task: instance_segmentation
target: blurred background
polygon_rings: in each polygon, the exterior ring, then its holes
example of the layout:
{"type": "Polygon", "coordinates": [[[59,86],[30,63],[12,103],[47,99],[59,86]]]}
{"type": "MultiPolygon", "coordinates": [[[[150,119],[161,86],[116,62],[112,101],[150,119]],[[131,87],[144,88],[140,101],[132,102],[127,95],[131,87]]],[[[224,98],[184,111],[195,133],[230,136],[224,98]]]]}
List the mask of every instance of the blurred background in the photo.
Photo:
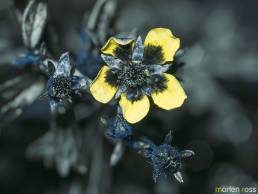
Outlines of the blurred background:
{"type": "MultiPolygon", "coordinates": [[[[199,194],[208,194],[215,193],[215,187],[226,185],[238,187],[258,187],[258,181],[258,100],[258,26],[257,22],[258,14],[258,2],[251,0],[224,0],[219,1],[207,0],[132,0],[128,1],[118,0],[118,8],[113,25],[115,34],[129,32],[135,30],[144,37],[151,28],[158,27],[170,28],[176,36],[180,38],[182,46],[186,51],[182,59],[186,64],[177,71],[176,76],[180,78],[188,96],[187,100],[182,108],[168,112],[153,107],[147,118],[135,126],[135,133],[149,137],[156,143],[160,143],[168,131],[172,130],[174,138],[172,143],[180,149],[192,149],[197,154],[183,163],[184,184],[180,184],[175,179],[160,182],[155,184],[152,179],[152,168],[144,159],[128,148],[119,164],[111,169],[108,165],[108,161],[113,145],[104,138],[100,141],[101,147],[93,146],[89,148],[95,153],[94,160],[99,166],[90,168],[91,174],[94,178],[89,181],[82,176],[74,172],[64,177],[60,176],[54,168],[48,168],[39,160],[33,160],[26,155],[26,151],[29,146],[49,130],[48,100],[40,99],[27,108],[22,116],[8,125],[1,131],[0,140],[0,194],[7,194],[104,194],[199,194]],[[103,188],[101,193],[99,188],[103,188]]],[[[60,1],[52,0],[48,4],[50,21],[55,28],[59,38],[56,53],[56,58],[63,52],[68,50],[76,54],[80,49],[80,29],[86,12],[90,12],[95,1],[89,0],[60,1]]],[[[22,42],[20,26],[14,11],[14,5],[24,8],[25,0],[8,1],[0,0],[0,65],[2,70],[0,74],[0,80],[4,80],[6,76],[15,73],[7,67],[16,56],[23,52],[24,48],[22,42]]]]}

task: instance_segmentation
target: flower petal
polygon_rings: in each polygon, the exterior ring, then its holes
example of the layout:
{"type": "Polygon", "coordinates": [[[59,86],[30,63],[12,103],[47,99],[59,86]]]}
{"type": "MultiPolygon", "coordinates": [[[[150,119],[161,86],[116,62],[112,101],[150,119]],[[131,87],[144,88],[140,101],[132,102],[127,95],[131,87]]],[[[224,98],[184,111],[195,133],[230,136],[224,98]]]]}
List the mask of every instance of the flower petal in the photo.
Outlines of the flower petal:
{"type": "Polygon", "coordinates": [[[95,79],[92,83],[90,89],[91,92],[95,99],[99,101],[99,102],[106,103],[110,101],[113,97],[115,94],[117,90],[117,87],[112,86],[106,81],[106,77],[107,71],[110,69],[106,66],[103,66],[102,68],[95,79]]]}
{"type": "Polygon", "coordinates": [[[155,92],[152,94],[152,98],[153,98],[155,104],[159,106],[161,108],[168,110],[179,107],[183,104],[184,101],[187,97],[185,93],[178,80],[173,76],[169,74],[165,73],[163,74],[167,80],[167,87],[164,91],[160,92],[155,92]]]}
{"type": "Polygon", "coordinates": [[[172,62],[174,58],[174,56],[176,52],[180,46],[180,39],[175,37],[169,29],[163,28],[156,28],[149,31],[149,32],[146,37],[144,44],[145,47],[151,46],[156,47],[161,47],[162,52],[163,56],[163,61],[160,63],[172,62]]]}
{"type": "Polygon", "coordinates": [[[130,123],[134,123],[138,122],[144,118],[147,114],[149,110],[150,105],[148,97],[144,95],[141,99],[131,102],[133,101],[128,100],[125,94],[122,94],[119,103],[122,109],[123,115],[126,120],[130,123]]]}
{"type": "Polygon", "coordinates": [[[115,53],[117,48],[119,48],[125,46],[131,46],[129,45],[133,46],[134,40],[132,39],[120,39],[113,37],[111,37],[107,42],[101,49],[101,52],[107,55],[112,55],[110,56],[116,57],[116,54],[115,53]]]}

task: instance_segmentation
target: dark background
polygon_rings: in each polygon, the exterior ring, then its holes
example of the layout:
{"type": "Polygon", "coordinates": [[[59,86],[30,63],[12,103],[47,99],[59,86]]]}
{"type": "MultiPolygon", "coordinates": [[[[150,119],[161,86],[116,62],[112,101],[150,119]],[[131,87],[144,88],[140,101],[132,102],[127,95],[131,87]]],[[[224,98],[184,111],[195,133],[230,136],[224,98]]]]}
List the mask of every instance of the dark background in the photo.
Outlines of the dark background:
{"type": "MultiPolygon", "coordinates": [[[[167,112],[153,107],[148,117],[135,127],[135,131],[150,138],[159,144],[167,132],[172,129],[174,137],[173,144],[180,149],[193,149],[197,155],[185,162],[182,170],[185,183],[181,184],[174,179],[155,184],[152,179],[152,170],[149,164],[132,150],[127,149],[120,163],[112,169],[107,169],[107,181],[95,183],[95,187],[105,187],[109,183],[106,193],[117,194],[184,194],[188,193],[205,194],[214,193],[217,186],[227,185],[238,187],[258,187],[258,143],[257,139],[258,113],[258,35],[257,13],[258,3],[254,0],[197,0],[132,0],[128,1],[119,0],[119,8],[114,25],[116,33],[129,32],[135,29],[144,36],[153,27],[166,27],[171,29],[176,36],[180,37],[182,46],[187,51],[183,58],[186,64],[177,74],[180,78],[188,96],[187,100],[182,108],[167,112]]],[[[9,125],[1,132],[0,141],[0,194],[95,194],[99,191],[87,189],[88,183],[80,176],[72,172],[68,177],[61,178],[54,168],[46,168],[41,161],[35,161],[27,158],[25,152],[27,147],[46,132],[49,128],[48,104],[47,100],[39,100],[26,110],[22,117],[9,125]]],[[[92,9],[94,1],[82,0],[69,1],[51,0],[49,4],[49,12],[51,20],[58,30],[58,34],[60,38],[60,53],[67,50],[74,52],[79,50],[79,40],[78,36],[84,12],[92,9]]],[[[13,2],[0,0],[0,65],[6,65],[23,50],[20,27],[13,12],[13,2]]],[[[112,145],[107,140],[103,140],[103,155],[102,160],[108,160],[112,145]]],[[[17,1],[19,5],[23,6],[25,1],[17,1]]],[[[5,75],[0,71],[0,77],[5,75]]]]}

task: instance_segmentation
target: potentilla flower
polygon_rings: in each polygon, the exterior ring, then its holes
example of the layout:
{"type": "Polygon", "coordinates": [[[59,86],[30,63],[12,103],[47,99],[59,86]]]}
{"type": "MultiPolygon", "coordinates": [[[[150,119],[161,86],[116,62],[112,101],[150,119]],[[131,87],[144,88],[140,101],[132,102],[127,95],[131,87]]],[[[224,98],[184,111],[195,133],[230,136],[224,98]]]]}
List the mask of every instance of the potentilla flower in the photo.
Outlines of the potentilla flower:
{"type": "Polygon", "coordinates": [[[90,90],[95,99],[103,103],[108,103],[115,95],[115,99],[120,97],[119,105],[120,104],[124,118],[131,123],[136,123],[146,116],[150,107],[148,96],[152,98],[155,104],[164,109],[168,110],[179,107],[181,106],[186,98],[186,95],[178,80],[173,75],[166,73],[174,58],[174,56],[180,45],[180,40],[174,36],[169,29],[161,28],[154,28],[148,34],[143,44],[142,39],[140,36],[136,40],[132,39],[120,39],[111,37],[101,49],[102,55],[101,55],[106,64],[102,68],[92,84],[90,90]]]}
{"type": "Polygon", "coordinates": [[[132,147],[137,150],[142,155],[148,159],[153,168],[153,178],[155,182],[160,178],[170,178],[174,176],[181,184],[183,181],[182,175],[180,171],[179,171],[182,164],[182,159],[190,157],[194,155],[194,152],[190,150],[186,150],[180,151],[176,148],[171,145],[172,141],[172,136],[171,132],[166,135],[166,136],[163,143],[160,145],[156,145],[150,140],[145,138],[140,141],[133,142],[132,147]]]}
{"type": "Polygon", "coordinates": [[[53,110],[56,106],[58,102],[71,102],[72,100],[73,95],[78,94],[83,90],[86,90],[90,82],[88,78],[77,72],[78,75],[75,74],[75,65],[71,64],[70,61],[68,52],[61,55],[61,56],[58,63],[56,64],[56,68],[53,63],[50,69],[51,75],[48,81],[48,95],[50,98],[51,110],[53,110]]]}

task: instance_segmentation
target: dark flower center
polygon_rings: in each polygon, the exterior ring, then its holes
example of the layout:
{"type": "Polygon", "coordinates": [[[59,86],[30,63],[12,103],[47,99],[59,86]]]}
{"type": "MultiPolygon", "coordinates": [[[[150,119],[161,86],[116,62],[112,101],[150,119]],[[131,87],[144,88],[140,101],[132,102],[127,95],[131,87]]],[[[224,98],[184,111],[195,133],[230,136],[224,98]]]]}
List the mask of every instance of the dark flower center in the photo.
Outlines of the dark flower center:
{"type": "Polygon", "coordinates": [[[59,76],[57,77],[53,77],[52,80],[51,96],[58,98],[63,98],[69,96],[70,96],[71,92],[71,79],[69,77],[59,76]]]}
{"type": "Polygon", "coordinates": [[[165,161],[165,169],[173,171],[177,171],[181,164],[181,162],[180,158],[177,158],[175,157],[170,156],[166,158],[165,161]]]}
{"type": "Polygon", "coordinates": [[[166,145],[161,145],[158,150],[155,151],[154,154],[155,155],[154,160],[153,160],[155,164],[159,166],[165,170],[166,172],[173,173],[177,172],[181,165],[181,156],[179,152],[175,149],[170,146],[165,144],[166,145]]]}
{"type": "Polygon", "coordinates": [[[130,88],[135,88],[143,86],[146,83],[148,74],[148,71],[147,66],[141,63],[134,63],[130,62],[126,65],[124,65],[122,69],[118,71],[118,82],[130,88]]]}

